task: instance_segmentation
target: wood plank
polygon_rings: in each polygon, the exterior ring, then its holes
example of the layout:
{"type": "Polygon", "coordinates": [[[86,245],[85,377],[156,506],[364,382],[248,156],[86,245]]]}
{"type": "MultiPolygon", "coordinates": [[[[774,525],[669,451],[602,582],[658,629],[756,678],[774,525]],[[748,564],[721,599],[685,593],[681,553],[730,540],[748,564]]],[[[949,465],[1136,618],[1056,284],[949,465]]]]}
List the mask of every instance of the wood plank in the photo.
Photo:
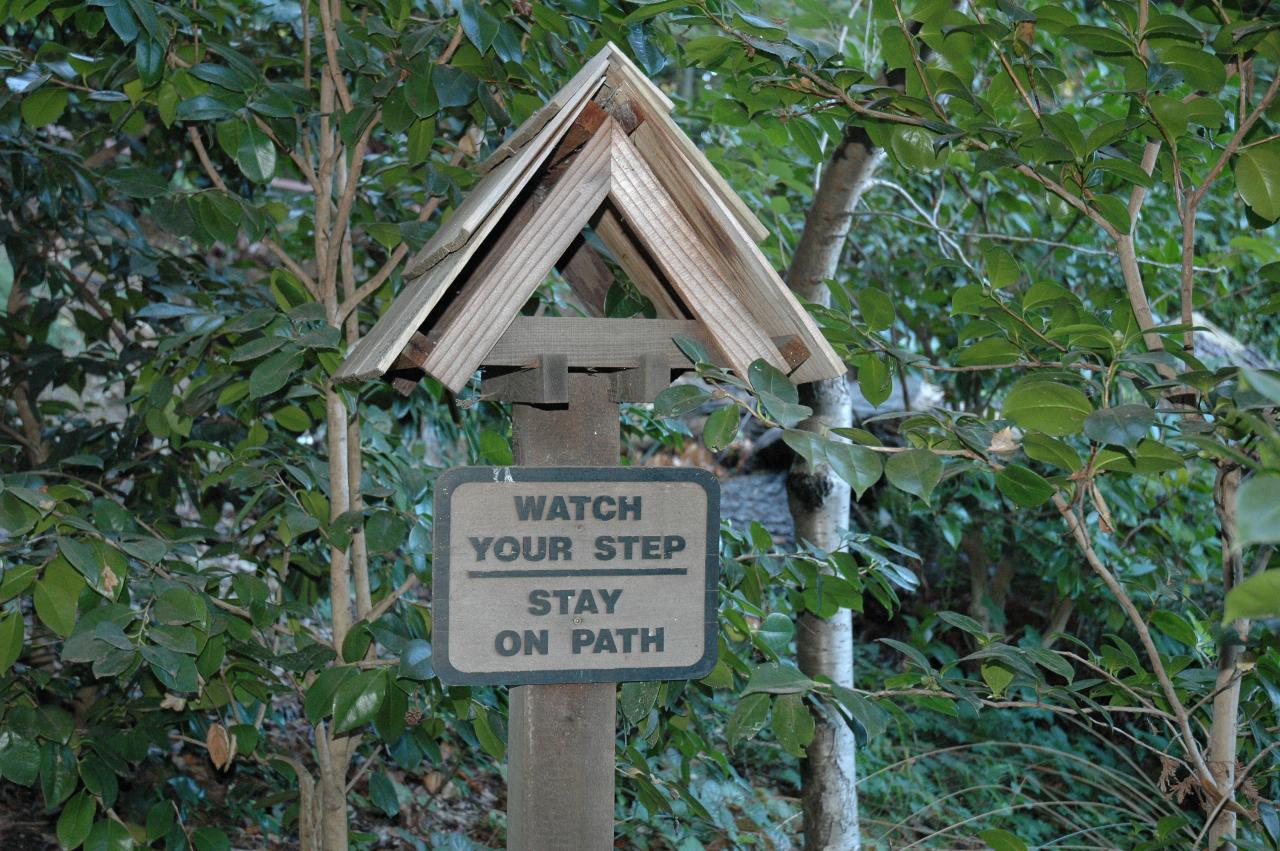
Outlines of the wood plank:
{"type": "MultiPolygon", "coordinates": [[[[563,352],[567,356],[569,368],[638,368],[646,356],[658,356],[672,369],[689,369],[693,365],[673,341],[676,336],[690,337],[703,345],[717,364],[725,363],[705,326],[697,320],[671,319],[607,319],[584,317],[520,317],[514,320],[483,360],[484,366],[531,366],[541,353],[551,351],[563,352]]],[[[433,332],[427,335],[429,341],[438,336],[433,332]]]]}
{"type": "Polygon", "coordinates": [[[822,335],[815,321],[800,304],[755,243],[680,153],[669,145],[652,121],[643,124],[629,137],[682,212],[705,242],[714,246],[717,254],[728,267],[727,280],[771,337],[799,336],[807,353],[792,377],[800,383],[838,376],[846,371],[845,365],[822,335]]]}
{"type": "Polygon", "coordinates": [[[462,283],[467,296],[467,309],[446,311],[437,324],[442,334],[421,367],[456,393],[465,385],[522,307],[588,222],[610,190],[610,142],[613,137],[611,120],[587,143],[524,225],[504,244],[493,246],[492,262],[462,283]]]}
{"type": "Polygon", "coordinates": [[[569,127],[578,110],[602,83],[606,63],[595,58],[561,91],[573,93],[573,98],[557,116],[543,128],[536,143],[531,143],[481,181],[468,198],[474,197],[467,217],[477,223],[464,229],[460,218],[461,208],[436,233],[441,236],[440,246],[453,246],[460,237],[464,243],[443,256],[418,277],[410,275],[406,266],[405,278],[411,278],[378,322],[355,345],[334,377],[337,382],[356,381],[382,376],[389,370],[413,334],[419,329],[472,257],[569,127]],[[457,219],[456,227],[449,224],[457,219]]]}
{"type": "Polygon", "coordinates": [[[612,129],[612,198],[632,230],[643,242],[683,301],[704,324],[736,373],[745,378],[750,364],[760,357],[784,372],[788,366],[777,348],[734,292],[722,264],[686,218],[627,136],[615,124],[612,129]]]}
{"type": "Polygon", "coordinates": [[[732,213],[755,242],[766,239],[770,232],[758,219],[689,137],[670,116],[673,105],[670,99],[642,73],[621,50],[614,46],[609,63],[610,84],[616,80],[626,90],[636,96],[644,110],[643,118],[652,120],[666,137],[689,159],[691,165],[732,213]]]}
{"type": "Polygon", "coordinates": [[[539,404],[567,404],[569,400],[569,377],[567,356],[562,354],[540,354],[537,359],[537,365],[526,369],[522,368],[490,375],[486,373],[482,383],[482,397],[516,403],[539,404]]]}
{"type": "MultiPolygon", "coordinates": [[[[537,134],[567,105],[576,91],[575,85],[580,82],[577,75],[553,95],[549,100],[524,122],[514,130],[510,137],[496,148],[478,167],[480,175],[487,174],[536,138],[537,134]]],[[[579,76],[590,67],[597,66],[602,58],[607,59],[617,48],[610,42],[598,54],[587,61],[579,72],[579,76]]],[[[595,73],[594,67],[591,73],[595,73]]]]}
{"type": "Polygon", "coordinates": [[[426,245],[406,263],[404,276],[411,277],[426,271],[456,249],[450,247],[458,242],[460,231],[465,231],[467,239],[478,231],[483,222],[493,214],[500,216],[506,207],[502,202],[523,186],[567,132],[601,84],[601,58],[598,54],[569,82],[552,100],[564,100],[564,106],[545,126],[536,138],[536,143],[528,144],[471,188],[452,216],[443,223],[426,245]]]}
{"type": "Polygon", "coordinates": [[[647,354],[642,356],[638,367],[625,369],[609,374],[612,382],[610,396],[614,401],[625,402],[648,403],[654,401],[658,394],[671,385],[672,379],[672,368],[663,356],[658,354],[647,354]]]}
{"type": "Polygon", "coordinates": [[[670,292],[667,286],[655,272],[646,257],[644,251],[633,243],[631,236],[615,212],[606,206],[599,214],[594,224],[594,230],[619,266],[627,275],[636,289],[654,304],[656,318],[685,318],[687,314],[670,292]]]}
{"type": "MultiPolygon", "coordinates": [[[[613,833],[617,686],[611,683],[518,686],[511,688],[508,744],[507,847],[510,851],[545,851],[549,849],[577,849],[599,851],[613,847],[613,833]]],[[[606,376],[570,375],[570,404],[557,407],[516,404],[512,406],[513,453],[516,464],[532,466],[576,465],[617,466],[620,452],[619,407],[608,398],[609,382],[606,376]]]]}
{"type": "Polygon", "coordinates": [[[600,255],[589,245],[583,237],[579,236],[570,247],[569,251],[558,265],[558,268],[591,316],[603,316],[607,294],[615,281],[614,275],[600,255]]]}

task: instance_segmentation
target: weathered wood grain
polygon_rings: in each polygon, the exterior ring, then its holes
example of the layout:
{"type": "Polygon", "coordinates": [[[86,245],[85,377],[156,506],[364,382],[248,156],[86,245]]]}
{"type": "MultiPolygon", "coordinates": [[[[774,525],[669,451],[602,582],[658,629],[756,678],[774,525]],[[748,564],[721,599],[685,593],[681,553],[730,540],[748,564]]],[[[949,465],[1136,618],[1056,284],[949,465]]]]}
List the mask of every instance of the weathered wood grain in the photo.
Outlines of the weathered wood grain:
{"type": "MultiPolygon", "coordinates": [[[[510,690],[509,757],[507,810],[509,851],[541,851],[558,848],[602,851],[612,847],[616,733],[616,685],[598,684],[518,686],[510,690]]],[[[608,378],[580,374],[571,376],[570,404],[562,408],[513,405],[513,448],[516,464],[543,466],[558,465],[617,465],[620,451],[618,408],[608,397],[608,378]]]]}
{"type": "Polygon", "coordinates": [[[670,116],[673,105],[669,98],[641,72],[625,54],[615,48],[609,60],[609,84],[621,83],[625,90],[636,96],[644,113],[643,118],[654,123],[666,138],[687,157],[691,165],[708,184],[713,192],[728,208],[755,242],[760,242],[769,235],[769,231],[733,190],[725,179],[670,116]]]}
{"type": "Polygon", "coordinates": [[[629,138],[681,211],[705,243],[713,248],[725,271],[725,278],[740,300],[748,306],[766,332],[773,337],[799,336],[807,353],[792,377],[799,382],[815,381],[843,374],[847,369],[806,310],[797,304],[795,297],[745,230],[678,150],[673,147],[652,121],[646,121],[629,138]]]}
{"type": "Polygon", "coordinates": [[[463,283],[468,297],[466,309],[442,317],[440,341],[422,363],[423,370],[457,393],[464,386],[528,299],[584,227],[608,193],[610,184],[610,124],[606,124],[583,148],[513,240],[494,249],[493,261],[463,283]]]}
{"type": "Polygon", "coordinates": [[[610,128],[612,143],[612,198],[631,229],[643,241],[682,300],[704,324],[735,372],[744,377],[751,362],[762,358],[784,372],[787,366],[779,351],[725,278],[723,265],[688,221],[626,135],[615,125],[610,128]]]}
{"type": "Polygon", "coordinates": [[[654,270],[642,249],[634,243],[625,226],[609,206],[600,211],[594,224],[594,230],[610,253],[638,291],[654,304],[656,318],[682,318],[688,315],[673,296],[668,287],[654,270]]]}
{"type": "MultiPolygon", "coordinates": [[[[639,367],[646,356],[658,356],[672,369],[689,368],[693,365],[673,341],[676,336],[684,336],[699,341],[718,364],[726,364],[704,324],[697,320],[643,319],[614,319],[583,317],[521,317],[516,318],[481,362],[487,366],[531,366],[541,353],[552,351],[565,353],[570,368],[624,368],[639,367]]],[[[428,345],[434,347],[435,332],[427,334],[428,345]]]]}
{"type": "Polygon", "coordinates": [[[382,376],[389,370],[413,333],[417,331],[517,196],[550,154],[553,147],[569,128],[583,105],[603,82],[608,56],[608,50],[594,57],[553,99],[564,106],[540,126],[536,139],[505,160],[474,187],[450,219],[443,223],[430,242],[406,265],[404,276],[409,281],[374,327],[357,342],[334,377],[335,381],[355,381],[382,376]]]}
{"type": "Polygon", "coordinates": [[[602,316],[608,291],[615,282],[614,275],[605,262],[582,235],[571,244],[569,251],[557,266],[590,315],[595,316],[602,316]]]}
{"type": "Polygon", "coordinates": [[[523,368],[492,374],[486,371],[482,384],[482,396],[488,399],[517,403],[536,404],[567,404],[569,400],[568,358],[562,354],[540,354],[532,368],[523,368]]]}

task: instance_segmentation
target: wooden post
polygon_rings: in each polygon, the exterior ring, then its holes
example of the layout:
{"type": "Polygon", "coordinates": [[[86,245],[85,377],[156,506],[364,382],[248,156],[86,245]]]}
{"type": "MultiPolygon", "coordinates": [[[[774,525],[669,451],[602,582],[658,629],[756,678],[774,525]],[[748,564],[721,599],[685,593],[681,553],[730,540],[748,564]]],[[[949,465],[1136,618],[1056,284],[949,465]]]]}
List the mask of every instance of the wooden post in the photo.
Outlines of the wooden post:
{"type": "MultiPolygon", "coordinates": [[[[603,851],[613,846],[616,700],[616,685],[612,683],[515,686],[510,692],[507,848],[511,851],[603,851]]],[[[617,466],[620,446],[618,404],[611,400],[611,383],[607,375],[568,374],[568,404],[513,403],[513,447],[517,466],[617,466]]]]}

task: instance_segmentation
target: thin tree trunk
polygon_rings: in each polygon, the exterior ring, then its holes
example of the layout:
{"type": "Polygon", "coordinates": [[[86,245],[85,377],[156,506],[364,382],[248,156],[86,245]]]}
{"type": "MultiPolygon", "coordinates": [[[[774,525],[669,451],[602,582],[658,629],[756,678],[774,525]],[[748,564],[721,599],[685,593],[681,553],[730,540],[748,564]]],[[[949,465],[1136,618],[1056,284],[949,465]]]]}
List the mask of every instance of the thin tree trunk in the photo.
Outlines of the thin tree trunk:
{"type": "MultiPolygon", "coordinates": [[[[1248,619],[1238,619],[1224,635],[1224,643],[1219,656],[1209,738],[1209,767],[1221,789],[1232,795],[1236,783],[1238,714],[1241,680],[1237,670],[1249,628],[1248,619]]],[[[1241,469],[1232,463],[1219,469],[1214,491],[1215,507],[1221,524],[1220,539],[1222,549],[1224,594],[1243,581],[1243,553],[1236,547],[1236,494],[1241,478],[1241,469]]],[[[1222,807],[1210,828],[1207,847],[1213,848],[1236,836],[1237,816],[1229,807],[1222,807]]],[[[1213,808],[1218,802],[1209,800],[1206,805],[1213,808]]]]}
{"type": "MultiPolygon", "coordinates": [[[[835,277],[849,232],[852,210],[882,156],[862,129],[850,127],[823,172],[788,277],[790,286],[804,299],[826,306],[831,298],[824,280],[835,277]]],[[[856,782],[856,742],[845,724],[819,715],[814,738],[802,767],[805,848],[851,851],[860,847],[856,782]]],[[[839,546],[849,527],[850,488],[824,464],[812,466],[799,457],[788,478],[789,502],[798,540],[805,540],[828,551],[839,546]]],[[[805,613],[800,618],[797,644],[800,667],[811,676],[823,675],[844,686],[853,685],[853,644],[851,611],[843,610],[828,620],[805,613]]],[[[815,413],[799,427],[817,433],[852,425],[852,404],[847,380],[845,376],[801,387],[802,399],[815,413]]]]}

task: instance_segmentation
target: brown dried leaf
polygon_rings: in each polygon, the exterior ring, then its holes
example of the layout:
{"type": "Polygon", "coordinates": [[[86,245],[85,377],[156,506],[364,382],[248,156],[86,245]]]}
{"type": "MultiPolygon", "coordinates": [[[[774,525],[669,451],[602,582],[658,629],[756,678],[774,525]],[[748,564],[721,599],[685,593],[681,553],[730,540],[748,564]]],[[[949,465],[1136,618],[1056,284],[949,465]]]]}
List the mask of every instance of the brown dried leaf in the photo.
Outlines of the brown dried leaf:
{"type": "Polygon", "coordinates": [[[996,454],[1012,454],[1020,448],[1017,437],[1012,427],[1004,427],[993,434],[987,451],[996,454]]]}
{"type": "Polygon", "coordinates": [[[432,770],[422,777],[422,784],[428,793],[433,795],[438,793],[444,782],[444,776],[441,772],[432,770]]]}
{"type": "Polygon", "coordinates": [[[167,692],[160,705],[160,708],[176,711],[181,711],[185,709],[186,703],[185,699],[167,692]]]}
{"type": "Polygon", "coordinates": [[[216,769],[223,770],[229,766],[234,755],[233,743],[224,726],[218,723],[210,726],[206,738],[206,745],[210,759],[216,769]]]}

